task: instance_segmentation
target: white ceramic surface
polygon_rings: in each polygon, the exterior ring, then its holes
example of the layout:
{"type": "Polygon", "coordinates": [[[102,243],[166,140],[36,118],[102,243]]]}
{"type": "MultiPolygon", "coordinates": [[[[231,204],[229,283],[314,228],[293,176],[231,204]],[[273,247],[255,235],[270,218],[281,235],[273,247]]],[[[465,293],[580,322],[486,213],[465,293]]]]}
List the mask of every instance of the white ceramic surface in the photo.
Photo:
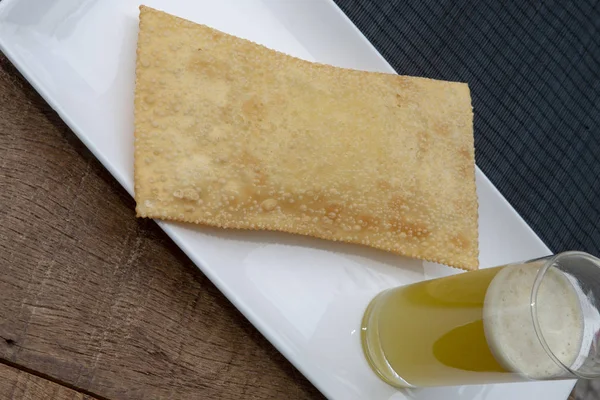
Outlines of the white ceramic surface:
{"type": "MultiPolygon", "coordinates": [[[[573,385],[573,381],[492,385],[399,391],[381,382],[369,369],[361,352],[358,329],[362,313],[370,298],[384,288],[457,272],[449,268],[400,257],[368,248],[276,233],[226,231],[158,222],[165,231],[253,324],[306,376],[329,398],[346,400],[357,399],[548,399],[565,400],[573,385]]],[[[122,185],[131,193],[133,189],[133,107],[134,69],[139,0],[2,0],[0,4],[0,48],[122,185]]],[[[147,0],[145,4],[306,59],[359,69],[394,72],[391,68],[331,0],[147,0]]],[[[545,255],[550,252],[478,169],[477,182],[480,205],[480,260],[483,267],[545,255]]]]}

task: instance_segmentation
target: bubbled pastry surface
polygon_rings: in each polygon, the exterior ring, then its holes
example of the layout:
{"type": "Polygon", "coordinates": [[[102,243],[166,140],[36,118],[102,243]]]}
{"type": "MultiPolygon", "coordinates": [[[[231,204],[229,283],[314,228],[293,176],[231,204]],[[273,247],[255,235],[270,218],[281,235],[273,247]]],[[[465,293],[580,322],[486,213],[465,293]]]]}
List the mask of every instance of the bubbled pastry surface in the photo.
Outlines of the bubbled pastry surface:
{"type": "Polygon", "coordinates": [[[345,69],[304,61],[204,26],[143,6],[141,8],[137,53],[135,101],[135,194],[137,215],[228,228],[273,230],[366,245],[412,257],[466,269],[478,268],[478,235],[472,112],[469,90],[467,84],[345,69]]]}

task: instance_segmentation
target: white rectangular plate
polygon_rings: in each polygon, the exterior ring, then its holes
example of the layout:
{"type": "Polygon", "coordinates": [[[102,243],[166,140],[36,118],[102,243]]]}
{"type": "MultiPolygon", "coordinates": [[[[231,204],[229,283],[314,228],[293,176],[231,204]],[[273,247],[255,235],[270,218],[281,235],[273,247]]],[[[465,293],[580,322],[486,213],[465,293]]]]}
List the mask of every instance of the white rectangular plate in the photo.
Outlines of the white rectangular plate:
{"type": "MultiPolygon", "coordinates": [[[[548,399],[565,400],[573,386],[573,381],[511,384],[398,391],[380,381],[368,367],[361,351],[358,329],[362,313],[370,299],[382,289],[457,272],[449,268],[406,258],[363,247],[277,233],[228,231],[159,222],[162,228],[233,303],[311,382],[329,398],[342,400],[361,399],[548,399]]],[[[139,0],[2,0],[0,4],[0,48],[94,154],[129,192],[133,194],[133,108],[134,72],[139,0]]],[[[358,69],[389,72],[394,71],[331,0],[146,0],[145,4],[305,59],[358,69]]],[[[549,251],[483,174],[477,170],[477,185],[480,207],[480,263],[484,267],[546,255],[549,251]]]]}

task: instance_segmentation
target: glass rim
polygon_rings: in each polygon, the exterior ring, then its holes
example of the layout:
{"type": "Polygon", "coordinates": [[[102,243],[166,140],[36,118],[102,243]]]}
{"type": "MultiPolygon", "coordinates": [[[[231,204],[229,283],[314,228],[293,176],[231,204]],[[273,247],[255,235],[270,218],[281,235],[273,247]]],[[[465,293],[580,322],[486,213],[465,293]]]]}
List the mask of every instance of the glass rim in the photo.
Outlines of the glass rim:
{"type": "Polygon", "coordinates": [[[536,275],[530,297],[530,309],[535,332],[539,341],[547,355],[560,367],[569,373],[573,375],[573,378],[590,379],[595,379],[600,377],[600,372],[593,374],[588,374],[577,371],[566,365],[558,358],[550,348],[544,336],[539,323],[537,312],[537,297],[539,287],[548,270],[559,262],[561,258],[574,256],[587,259],[593,262],[600,269],[600,259],[592,255],[582,251],[566,251],[554,255],[548,256],[544,264],[539,270],[536,275]]]}

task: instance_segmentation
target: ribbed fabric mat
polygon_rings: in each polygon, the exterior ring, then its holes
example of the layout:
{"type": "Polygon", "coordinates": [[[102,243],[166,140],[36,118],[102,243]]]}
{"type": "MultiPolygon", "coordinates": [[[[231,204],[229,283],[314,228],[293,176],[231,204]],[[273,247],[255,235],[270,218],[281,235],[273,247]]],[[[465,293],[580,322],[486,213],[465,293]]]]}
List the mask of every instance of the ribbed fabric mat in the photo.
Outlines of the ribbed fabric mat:
{"type": "Polygon", "coordinates": [[[470,85],[475,115],[476,162],[507,199],[548,246],[555,252],[572,249],[587,251],[598,256],[600,252],[600,3],[596,0],[568,1],[537,1],[361,0],[334,0],[395,69],[400,74],[466,82],[470,85]]]}

